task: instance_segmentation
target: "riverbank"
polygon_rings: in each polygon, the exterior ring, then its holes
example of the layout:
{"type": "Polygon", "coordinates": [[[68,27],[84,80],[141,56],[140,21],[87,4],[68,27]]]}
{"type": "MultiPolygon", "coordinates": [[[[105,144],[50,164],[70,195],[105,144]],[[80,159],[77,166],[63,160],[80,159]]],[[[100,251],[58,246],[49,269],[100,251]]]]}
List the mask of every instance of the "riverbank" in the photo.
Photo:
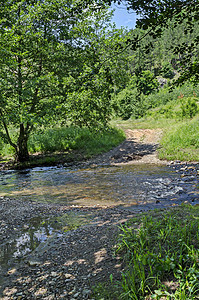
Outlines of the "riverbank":
{"type": "MultiPolygon", "coordinates": [[[[113,250],[118,241],[120,230],[119,226],[133,219],[139,228],[139,221],[143,215],[153,215],[158,218],[166,209],[161,209],[161,201],[157,201],[153,206],[159,211],[142,211],[142,209],[136,211],[132,208],[118,206],[100,206],[90,207],[74,205],[70,206],[40,203],[32,201],[11,199],[2,196],[0,203],[0,220],[1,262],[0,299],[55,299],[98,299],[93,293],[93,287],[101,283],[109,284],[114,277],[114,281],[121,280],[121,275],[126,266],[121,254],[114,257],[113,250]]],[[[196,186],[199,180],[199,164],[176,163],[171,163],[171,168],[177,173],[180,181],[196,186]]],[[[191,189],[187,195],[184,189],[179,191],[182,198],[181,203],[199,204],[199,193],[195,187],[194,193],[191,189]]],[[[172,200],[167,209],[182,209],[172,200]]],[[[168,184],[167,189],[171,188],[168,184]]]]}
{"type": "MultiPolygon", "coordinates": [[[[0,203],[0,230],[1,251],[0,290],[1,294],[0,299],[80,299],[98,299],[92,288],[100,283],[110,284],[113,277],[114,281],[121,280],[121,275],[126,266],[121,255],[113,256],[113,249],[117,243],[120,230],[119,226],[132,219],[140,220],[143,214],[154,214],[148,211],[144,213],[141,209],[136,211],[132,209],[114,206],[103,206],[97,205],[90,207],[74,205],[69,206],[41,203],[32,201],[11,199],[7,197],[2,197],[0,203]]],[[[151,163],[156,164],[168,164],[168,162],[159,161],[157,157],[158,142],[161,136],[161,130],[126,130],[127,140],[107,153],[80,163],[85,167],[91,166],[94,168],[98,166],[151,163]]],[[[189,182],[195,191],[182,189],[177,192],[181,197],[180,203],[198,204],[199,200],[199,193],[197,188],[199,179],[199,164],[184,163],[178,162],[170,162],[170,167],[177,173],[181,184],[189,182]]],[[[152,207],[159,209],[156,217],[164,212],[157,194],[157,199],[152,207]]],[[[175,197],[167,207],[173,210],[180,208],[175,202],[175,197]]],[[[165,188],[169,190],[170,186],[166,184],[165,188]]]]}
{"type": "Polygon", "coordinates": [[[159,142],[162,136],[162,129],[126,129],[124,131],[126,138],[123,142],[109,151],[99,155],[95,155],[90,158],[86,157],[83,153],[76,151],[72,151],[69,153],[45,154],[47,155],[40,154],[32,155],[29,161],[22,164],[16,163],[13,161],[4,162],[0,162],[0,169],[22,169],[39,166],[52,166],[61,165],[65,166],[78,165],[90,165],[94,164],[99,165],[104,165],[131,164],[143,164],[147,163],[160,164],[167,164],[167,161],[159,159],[157,150],[159,145],[159,142]]]}
{"type": "Polygon", "coordinates": [[[70,207],[15,200],[2,197],[1,202],[0,217],[1,229],[0,233],[1,247],[1,256],[5,256],[9,264],[0,270],[1,278],[0,283],[1,299],[92,299],[91,287],[100,282],[108,281],[111,273],[115,279],[120,279],[122,268],[123,270],[122,261],[117,257],[113,257],[112,248],[116,242],[119,229],[119,225],[124,223],[131,218],[134,214],[120,209],[116,207],[96,207],[92,208],[84,207],[70,207]],[[33,226],[32,219],[39,219],[43,221],[48,220],[50,227],[53,222],[60,223],[60,228],[51,232],[47,238],[30,254],[22,255],[25,250],[25,236],[27,240],[33,226]],[[85,215],[80,224],[82,225],[85,221],[85,225],[73,230],[66,231],[67,223],[62,220],[72,213],[77,220],[80,216],[85,215]],[[18,250],[17,260],[9,259],[8,258],[9,241],[15,239],[16,243],[11,247],[15,247],[15,254],[18,250]],[[19,243],[24,244],[24,247],[19,248],[19,243]]]}

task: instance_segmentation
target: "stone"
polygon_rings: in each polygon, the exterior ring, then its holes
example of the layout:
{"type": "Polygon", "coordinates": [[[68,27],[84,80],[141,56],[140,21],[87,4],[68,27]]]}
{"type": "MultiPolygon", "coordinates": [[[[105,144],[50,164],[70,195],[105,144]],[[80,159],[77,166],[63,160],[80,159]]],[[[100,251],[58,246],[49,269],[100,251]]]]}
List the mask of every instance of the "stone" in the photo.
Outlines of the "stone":
{"type": "Polygon", "coordinates": [[[78,292],[72,296],[75,298],[77,298],[80,294],[80,292],[78,292]]]}
{"type": "Polygon", "coordinates": [[[91,290],[85,289],[85,291],[84,289],[82,293],[84,297],[87,296],[89,296],[91,294],[91,290]]]}
{"type": "Polygon", "coordinates": [[[41,265],[41,262],[39,261],[28,261],[28,265],[30,266],[34,266],[41,265]]]}

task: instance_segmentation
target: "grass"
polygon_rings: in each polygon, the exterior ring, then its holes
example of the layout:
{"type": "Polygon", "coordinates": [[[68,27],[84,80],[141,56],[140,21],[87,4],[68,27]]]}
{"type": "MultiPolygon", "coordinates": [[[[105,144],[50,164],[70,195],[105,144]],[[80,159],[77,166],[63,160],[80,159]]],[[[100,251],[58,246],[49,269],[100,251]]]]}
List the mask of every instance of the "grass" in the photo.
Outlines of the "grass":
{"type": "Polygon", "coordinates": [[[169,119],[161,118],[155,119],[151,117],[142,117],[144,118],[136,119],[130,119],[126,120],[118,119],[114,119],[111,121],[111,125],[119,128],[123,130],[130,129],[156,129],[160,128],[165,129],[176,124],[177,121],[177,123],[180,121],[173,119],[169,119]]]}
{"type": "Polygon", "coordinates": [[[122,299],[127,300],[132,299],[136,300],[163,299],[187,300],[188,299],[199,299],[199,206],[193,206],[184,205],[165,211],[159,211],[149,212],[131,220],[128,224],[121,226],[121,231],[116,249],[117,256],[119,253],[125,262],[126,268],[122,275],[122,280],[116,283],[112,277],[108,289],[101,285],[95,288],[94,293],[95,299],[122,299]]]}
{"type": "MultiPolygon", "coordinates": [[[[30,161],[23,164],[26,167],[40,165],[54,165],[60,162],[65,162],[78,161],[83,159],[87,159],[91,157],[108,151],[122,142],[125,138],[125,134],[121,129],[115,128],[109,128],[105,130],[97,131],[91,131],[86,128],[80,128],[72,126],[70,127],[54,128],[50,128],[43,130],[39,130],[31,135],[28,144],[29,151],[32,155],[30,161]]],[[[10,158],[13,154],[12,148],[7,145],[2,145],[0,152],[1,157],[2,155],[1,162],[5,157],[10,158]]]]}
{"type": "Polygon", "coordinates": [[[36,133],[30,137],[29,144],[29,149],[30,153],[40,152],[43,153],[54,152],[77,151],[81,153],[88,158],[95,155],[108,151],[123,141],[125,137],[124,133],[119,129],[113,128],[109,128],[103,131],[91,131],[87,128],[69,127],[64,128],[60,128],[48,129],[41,133],[36,133]]]}
{"type": "Polygon", "coordinates": [[[164,159],[165,158],[169,160],[176,160],[199,161],[199,116],[189,121],[185,121],[175,125],[169,128],[164,134],[161,144],[162,147],[160,148],[159,153],[160,158],[164,159]]]}
{"type": "Polygon", "coordinates": [[[163,132],[163,136],[160,142],[160,147],[158,151],[160,159],[172,160],[191,161],[199,161],[199,116],[197,115],[192,119],[186,119],[182,120],[162,117],[157,118],[147,117],[138,120],[130,119],[125,121],[120,119],[115,119],[111,121],[112,126],[116,126],[122,130],[129,129],[156,129],[160,128],[163,132]]]}

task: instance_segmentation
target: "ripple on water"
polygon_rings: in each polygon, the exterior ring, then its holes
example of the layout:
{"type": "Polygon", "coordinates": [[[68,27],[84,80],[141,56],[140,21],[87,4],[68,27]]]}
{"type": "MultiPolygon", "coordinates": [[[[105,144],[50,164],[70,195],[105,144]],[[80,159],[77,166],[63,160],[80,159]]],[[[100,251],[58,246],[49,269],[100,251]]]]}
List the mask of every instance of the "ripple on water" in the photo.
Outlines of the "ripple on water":
{"type": "Polygon", "coordinates": [[[61,167],[46,167],[29,169],[21,171],[3,171],[0,176],[1,182],[1,187],[0,196],[12,196],[26,199],[37,200],[44,202],[63,203],[66,205],[78,205],[93,206],[97,204],[104,205],[135,205],[156,203],[157,198],[164,203],[176,195],[176,199],[181,199],[180,192],[190,188],[188,186],[193,186],[194,180],[190,182],[179,181],[179,175],[167,166],[145,165],[127,166],[117,166],[80,169],[72,169],[61,167]]]}

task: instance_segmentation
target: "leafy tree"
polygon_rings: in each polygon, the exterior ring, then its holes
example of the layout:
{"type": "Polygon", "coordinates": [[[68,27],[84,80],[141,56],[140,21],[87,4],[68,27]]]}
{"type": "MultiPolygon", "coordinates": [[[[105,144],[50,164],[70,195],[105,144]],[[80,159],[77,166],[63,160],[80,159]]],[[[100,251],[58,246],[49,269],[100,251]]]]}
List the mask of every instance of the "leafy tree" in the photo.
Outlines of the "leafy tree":
{"type": "Polygon", "coordinates": [[[124,44],[128,34],[123,29],[119,30],[112,28],[110,23],[111,15],[107,15],[106,11],[100,15],[99,14],[100,19],[96,18],[95,24],[92,19],[92,26],[96,29],[87,35],[87,47],[85,47],[85,54],[89,56],[84,61],[84,66],[76,79],[72,76],[64,78],[65,85],[63,90],[66,94],[67,99],[61,107],[61,110],[65,115],[66,111],[70,121],[74,124],[80,126],[86,126],[93,129],[99,129],[107,125],[112,112],[111,103],[111,94],[114,88],[118,88],[126,83],[129,79],[128,71],[123,67],[128,59],[125,53],[121,53],[118,57],[116,47],[119,42],[124,44]],[[106,23],[101,20],[106,20],[106,23]]]}
{"type": "Polygon", "coordinates": [[[131,84],[129,85],[136,87],[137,87],[138,90],[145,95],[147,95],[153,92],[158,90],[159,84],[156,78],[154,78],[154,75],[148,70],[144,71],[143,71],[139,73],[138,73],[132,77],[131,84]]]}
{"type": "Polygon", "coordinates": [[[148,95],[157,90],[159,86],[159,84],[157,80],[151,72],[149,70],[143,71],[139,74],[133,76],[130,81],[128,86],[113,97],[113,106],[115,111],[118,116],[125,120],[131,117],[138,118],[143,116],[147,109],[147,103],[145,103],[144,95],[148,95]]]}
{"type": "MultiPolygon", "coordinates": [[[[109,64],[106,60],[107,53],[102,48],[97,46],[102,28],[102,23],[107,21],[106,6],[100,2],[100,9],[94,4],[89,4],[83,1],[70,0],[56,0],[50,1],[36,0],[6,1],[0,4],[0,127],[1,137],[14,148],[16,159],[20,161],[29,160],[27,141],[32,131],[37,127],[41,125],[45,126],[52,122],[57,122],[60,118],[65,119],[69,117],[77,124],[91,125],[95,122],[100,120],[106,123],[110,112],[108,108],[112,77],[109,64]],[[102,56],[104,64],[98,63],[102,56]],[[14,136],[11,131],[15,132],[14,136]]],[[[106,35],[104,31],[103,37],[105,43],[106,35]]]]}
{"type": "MultiPolygon", "coordinates": [[[[199,4],[198,0],[189,0],[191,1],[179,0],[169,1],[165,0],[161,1],[151,0],[147,1],[143,0],[126,0],[121,2],[126,4],[128,10],[134,10],[140,17],[137,23],[137,28],[142,28],[145,32],[141,37],[138,35],[128,40],[128,45],[134,50],[138,49],[140,42],[144,37],[149,36],[155,39],[159,37],[163,34],[165,28],[169,28],[172,20],[174,26],[178,26],[180,24],[186,23],[183,34],[188,35],[193,32],[195,24],[199,19],[199,4]]],[[[193,39],[189,41],[183,41],[179,44],[173,46],[173,53],[179,55],[180,59],[181,75],[178,81],[180,83],[191,78],[194,82],[198,82],[199,76],[198,46],[199,39],[198,30],[197,33],[193,39]]],[[[148,53],[153,45],[150,41],[144,50],[148,53]]],[[[115,1],[107,0],[107,3],[116,2],[120,5],[120,1],[115,1]]]]}
{"type": "Polygon", "coordinates": [[[9,143],[14,148],[17,160],[22,161],[29,159],[27,144],[29,136],[35,125],[49,121],[52,116],[52,111],[58,100],[56,96],[59,85],[58,66],[66,56],[66,50],[70,57],[74,47],[70,43],[72,38],[69,27],[73,27],[76,21],[68,4],[64,1],[42,2],[44,1],[5,1],[1,6],[0,43],[0,86],[1,98],[0,109],[1,123],[5,132],[1,134],[5,141],[9,143]],[[17,135],[16,140],[12,138],[9,130],[11,126],[17,130],[17,135]]]}

